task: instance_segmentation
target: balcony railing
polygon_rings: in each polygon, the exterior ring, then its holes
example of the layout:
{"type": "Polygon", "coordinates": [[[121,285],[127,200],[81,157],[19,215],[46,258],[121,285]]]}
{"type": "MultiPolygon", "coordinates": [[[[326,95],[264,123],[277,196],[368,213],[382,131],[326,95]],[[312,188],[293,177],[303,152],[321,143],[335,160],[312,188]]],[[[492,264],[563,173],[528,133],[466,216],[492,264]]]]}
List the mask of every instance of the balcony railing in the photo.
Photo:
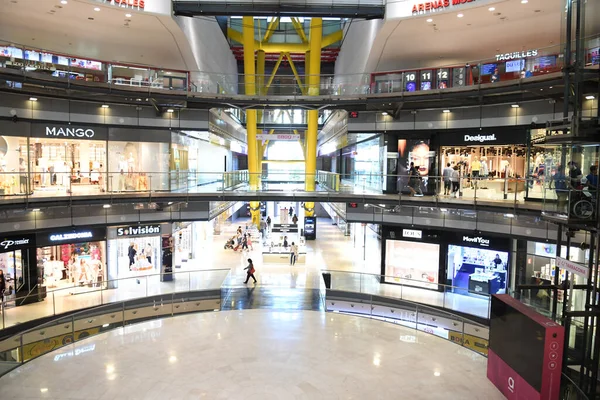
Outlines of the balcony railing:
{"type": "MultiPolygon", "coordinates": [[[[257,97],[256,93],[246,93],[245,81],[249,79],[259,84],[271,83],[264,94],[268,96],[287,96],[298,97],[317,93],[322,96],[334,98],[347,96],[368,95],[388,96],[393,93],[432,92],[490,85],[503,86],[509,84],[545,79],[549,74],[561,72],[564,66],[561,44],[538,49],[530,54],[511,55],[506,60],[504,55],[487,59],[468,62],[463,65],[442,65],[410,70],[339,75],[319,75],[319,84],[313,88],[308,86],[306,77],[276,75],[272,81],[270,76],[264,75],[244,76],[202,71],[168,71],[157,67],[133,66],[88,60],[55,54],[49,51],[0,41],[0,66],[5,77],[0,84],[7,88],[20,89],[24,78],[58,82],[70,87],[102,87],[134,92],[142,97],[146,94],[173,92],[187,96],[218,95],[243,95],[257,97]]],[[[584,40],[589,43],[584,62],[586,67],[597,68],[600,61],[597,55],[596,36],[584,40]]]]}

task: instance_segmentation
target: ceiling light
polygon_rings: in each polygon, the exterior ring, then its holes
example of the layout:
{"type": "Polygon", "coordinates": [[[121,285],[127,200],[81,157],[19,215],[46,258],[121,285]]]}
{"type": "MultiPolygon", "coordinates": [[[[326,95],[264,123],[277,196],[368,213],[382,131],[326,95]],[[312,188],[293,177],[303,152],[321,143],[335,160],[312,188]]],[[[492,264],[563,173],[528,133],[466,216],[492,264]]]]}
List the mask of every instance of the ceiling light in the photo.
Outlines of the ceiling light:
{"type": "Polygon", "coordinates": [[[167,109],[167,113],[172,113],[175,111],[172,109],[167,109]]]}
{"type": "Polygon", "coordinates": [[[430,18],[426,20],[429,24],[431,22],[434,20],[430,18]]]}
{"type": "Polygon", "coordinates": [[[449,109],[445,109],[444,111],[443,109],[443,113],[450,113],[450,110],[449,109]]]}
{"type": "Polygon", "coordinates": [[[512,104],[511,107],[514,108],[519,108],[519,105],[517,104],[512,104]]]}
{"type": "Polygon", "coordinates": [[[61,4],[65,5],[66,4],[68,3],[67,0],[61,0],[61,4]]]}
{"type": "Polygon", "coordinates": [[[111,374],[115,371],[115,367],[112,365],[107,365],[106,368],[106,372],[107,374],[111,374]]]}
{"type": "Polygon", "coordinates": [[[35,208],[31,210],[34,212],[38,212],[41,210],[39,208],[35,208]]]}
{"type": "Polygon", "coordinates": [[[383,117],[384,116],[387,116],[389,114],[386,112],[382,112],[383,117]]]}
{"type": "Polygon", "coordinates": [[[104,104],[100,107],[105,108],[109,108],[109,106],[110,105],[104,104]]]}
{"type": "Polygon", "coordinates": [[[124,15],[128,18],[131,18],[132,16],[132,14],[128,13],[124,15]]]}
{"type": "Polygon", "coordinates": [[[521,4],[527,4],[528,2],[528,0],[521,0],[521,4]]]}
{"type": "Polygon", "coordinates": [[[456,16],[459,18],[461,18],[465,15],[464,14],[460,13],[456,16]]]}
{"type": "Polygon", "coordinates": [[[488,11],[495,11],[495,7],[490,7],[489,9],[488,7],[488,11]]]}
{"type": "Polygon", "coordinates": [[[45,393],[48,392],[48,388],[41,388],[40,391],[41,393],[45,393]]]}
{"type": "Polygon", "coordinates": [[[30,101],[34,101],[34,102],[38,100],[36,97],[30,97],[29,99],[30,101]]]}
{"type": "Polygon", "coordinates": [[[589,95],[585,97],[587,100],[594,100],[595,98],[595,96],[591,95],[589,95]]]}
{"type": "Polygon", "coordinates": [[[507,218],[513,218],[516,216],[513,214],[505,214],[503,215],[507,218]]]}
{"type": "Polygon", "coordinates": [[[434,376],[438,377],[442,374],[438,371],[435,371],[434,374],[434,376]]]}
{"type": "Polygon", "coordinates": [[[171,363],[175,363],[177,361],[177,357],[175,356],[170,356],[169,358],[169,362],[171,363]]]}
{"type": "Polygon", "coordinates": [[[110,324],[106,323],[108,324],[103,324],[102,327],[104,328],[109,327],[110,324]]]}
{"type": "Polygon", "coordinates": [[[100,8],[99,7],[95,7],[94,10],[94,11],[99,12],[100,10],[100,8]]]}
{"type": "Polygon", "coordinates": [[[136,101],[138,101],[138,102],[143,100],[141,98],[137,98],[136,101]]]}
{"type": "Polygon", "coordinates": [[[111,205],[109,204],[104,204],[103,207],[104,208],[106,209],[111,208],[111,205]]]}

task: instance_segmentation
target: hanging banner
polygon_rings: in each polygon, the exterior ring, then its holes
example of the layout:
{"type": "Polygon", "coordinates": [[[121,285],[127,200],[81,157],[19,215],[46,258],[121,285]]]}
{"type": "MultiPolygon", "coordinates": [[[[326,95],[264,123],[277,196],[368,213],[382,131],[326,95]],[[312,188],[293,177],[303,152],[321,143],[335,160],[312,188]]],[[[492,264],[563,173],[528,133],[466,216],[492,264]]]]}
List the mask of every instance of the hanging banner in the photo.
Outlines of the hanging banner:
{"type": "Polygon", "coordinates": [[[300,140],[300,135],[298,134],[256,134],[256,139],[263,142],[263,143],[268,140],[271,141],[296,141],[300,140]]]}
{"type": "Polygon", "coordinates": [[[569,272],[580,276],[586,278],[588,277],[589,270],[588,267],[575,263],[560,257],[556,257],[556,265],[561,269],[567,270],[569,272]]]}

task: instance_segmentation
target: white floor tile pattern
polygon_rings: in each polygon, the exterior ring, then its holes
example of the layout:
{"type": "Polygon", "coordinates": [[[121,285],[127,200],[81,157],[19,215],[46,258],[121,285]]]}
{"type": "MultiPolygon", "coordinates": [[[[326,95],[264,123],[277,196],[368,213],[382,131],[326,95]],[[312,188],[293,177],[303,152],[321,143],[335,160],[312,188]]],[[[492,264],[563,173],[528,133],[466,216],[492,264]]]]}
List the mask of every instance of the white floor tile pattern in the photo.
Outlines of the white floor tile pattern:
{"type": "Polygon", "coordinates": [[[359,317],[310,311],[294,312],[275,312],[267,310],[248,310],[197,314],[136,324],[84,340],[41,357],[17,369],[0,379],[1,399],[179,399],[394,399],[477,399],[494,400],[504,398],[486,378],[486,359],[469,350],[430,335],[403,327],[359,317]]]}

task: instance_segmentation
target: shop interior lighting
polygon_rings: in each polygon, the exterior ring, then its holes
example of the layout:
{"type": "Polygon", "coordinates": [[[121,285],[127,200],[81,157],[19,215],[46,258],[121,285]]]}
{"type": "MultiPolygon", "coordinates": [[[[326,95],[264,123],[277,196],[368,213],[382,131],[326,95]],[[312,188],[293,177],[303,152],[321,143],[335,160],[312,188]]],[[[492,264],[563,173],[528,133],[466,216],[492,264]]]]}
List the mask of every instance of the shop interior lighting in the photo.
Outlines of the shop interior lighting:
{"type": "Polygon", "coordinates": [[[445,109],[444,108],[443,113],[450,113],[450,110],[449,109],[445,109]]]}
{"type": "Polygon", "coordinates": [[[383,117],[384,116],[387,116],[389,114],[386,112],[382,112],[383,117]]]}
{"type": "Polygon", "coordinates": [[[101,9],[98,7],[96,7],[95,6],[94,11],[99,12],[101,9]]]}
{"type": "Polygon", "coordinates": [[[433,19],[430,18],[426,20],[428,23],[433,22],[433,19]]]}
{"type": "Polygon", "coordinates": [[[109,108],[109,106],[110,105],[104,104],[100,107],[105,108],[109,108]]]}
{"type": "Polygon", "coordinates": [[[517,104],[512,104],[511,107],[514,108],[519,108],[519,105],[517,104]]]}
{"type": "Polygon", "coordinates": [[[460,13],[456,16],[459,18],[461,18],[465,15],[464,14],[460,13]]]}
{"type": "Polygon", "coordinates": [[[34,102],[38,100],[36,97],[30,97],[29,100],[34,102]]]}
{"type": "Polygon", "coordinates": [[[38,208],[34,208],[36,209],[32,209],[32,212],[38,212],[41,210],[38,208]]]}
{"type": "Polygon", "coordinates": [[[167,113],[172,113],[175,111],[172,109],[167,109],[167,113]]]}
{"type": "Polygon", "coordinates": [[[487,11],[493,12],[491,11],[495,11],[495,7],[491,7],[487,9],[489,10],[487,11]]]}
{"type": "Polygon", "coordinates": [[[505,214],[503,215],[507,218],[513,218],[516,216],[513,214],[505,214]]]}
{"type": "Polygon", "coordinates": [[[104,204],[103,207],[104,208],[106,209],[111,208],[111,205],[109,204],[104,204]]]}
{"type": "Polygon", "coordinates": [[[588,100],[594,100],[595,98],[595,96],[591,95],[587,95],[585,98],[588,100]]]}
{"type": "Polygon", "coordinates": [[[106,323],[108,324],[103,324],[102,327],[105,328],[110,326],[110,324],[106,323]]]}

